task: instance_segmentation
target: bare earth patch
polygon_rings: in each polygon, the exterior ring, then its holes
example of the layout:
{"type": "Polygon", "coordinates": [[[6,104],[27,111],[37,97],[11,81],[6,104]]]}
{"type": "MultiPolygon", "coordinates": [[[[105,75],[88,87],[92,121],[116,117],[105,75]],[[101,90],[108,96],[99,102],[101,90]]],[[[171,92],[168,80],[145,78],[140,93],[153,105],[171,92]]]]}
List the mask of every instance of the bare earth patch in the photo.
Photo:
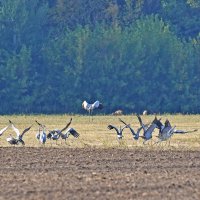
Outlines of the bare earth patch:
{"type": "Polygon", "coordinates": [[[154,150],[148,150],[140,148],[130,149],[132,150],[121,149],[69,148],[59,148],[5,147],[0,149],[0,159],[1,163],[0,172],[0,199],[94,199],[160,199],[200,199],[200,151],[154,150]]]}

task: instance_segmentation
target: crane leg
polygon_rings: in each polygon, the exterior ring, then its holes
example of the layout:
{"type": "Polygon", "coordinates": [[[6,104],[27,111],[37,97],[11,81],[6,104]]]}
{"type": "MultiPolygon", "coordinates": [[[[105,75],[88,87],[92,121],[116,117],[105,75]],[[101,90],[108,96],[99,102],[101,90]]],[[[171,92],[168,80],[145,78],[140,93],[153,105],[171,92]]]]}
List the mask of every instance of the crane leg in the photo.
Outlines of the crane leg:
{"type": "Polygon", "coordinates": [[[87,111],[89,112],[89,122],[92,121],[93,121],[92,110],[87,111]]]}
{"type": "Polygon", "coordinates": [[[91,109],[91,114],[92,120],[93,122],[93,118],[92,111],[91,109]]]}
{"type": "Polygon", "coordinates": [[[168,146],[170,146],[171,138],[169,140],[168,146]]]}

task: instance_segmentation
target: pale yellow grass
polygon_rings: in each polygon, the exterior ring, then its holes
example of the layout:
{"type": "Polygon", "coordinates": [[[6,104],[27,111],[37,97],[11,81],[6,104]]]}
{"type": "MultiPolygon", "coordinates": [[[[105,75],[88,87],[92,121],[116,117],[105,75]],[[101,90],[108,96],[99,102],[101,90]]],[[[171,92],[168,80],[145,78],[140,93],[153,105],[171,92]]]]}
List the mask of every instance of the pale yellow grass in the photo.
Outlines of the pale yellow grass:
{"type": "MultiPolygon", "coordinates": [[[[80,137],[77,139],[70,137],[67,141],[67,145],[60,139],[58,142],[57,146],[54,140],[52,143],[48,140],[44,147],[75,147],[80,148],[87,147],[110,148],[133,148],[140,147],[148,149],[148,148],[169,148],[168,145],[164,147],[165,143],[164,141],[161,145],[153,145],[149,144],[144,146],[141,139],[138,141],[133,140],[130,132],[127,128],[123,133],[124,137],[120,143],[117,139],[117,136],[114,130],[108,130],[107,128],[108,124],[112,124],[118,127],[123,124],[119,123],[118,116],[111,116],[107,115],[101,116],[93,116],[93,121],[89,120],[89,116],[75,115],[13,115],[9,116],[5,115],[6,116],[0,116],[0,129],[4,127],[8,124],[8,118],[12,121],[20,131],[32,124],[34,125],[29,132],[25,134],[24,139],[27,147],[36,147],[43,146],[36,140],[35,136],[37,132],[38,127],[34,120],[37,120],[46,125],[49,130],[56,129],[54,128],[62,129],[66,124],[72,116],[73,120],[71,126],[75,129],[80,133],[80,137]]],[[[174,135],[171,140],[170,148],[181,149],[200,149],[200,115],[163,115],[157,117],[162,117],[162,121],[168,118],[173,126],[176,125],[177,129],[189,130],[194,129],[199,129],[197,132],[193,133],[174,135]]],[[[139,124],[136,115],[125,115],[120,117],[128,123],[130,123],[135,131],[139,126],[139,124]]],[[[14,137],[16,135],[10,127],[0,138],[0,145],[5,147],[10,146],[7,142],[6,139],[11,133],[14,137]]],[[[154,117],[152,114],[147,116],[142,116],[144,123],[148,123],[152,121],[154,117]]],[[[156,136],[158,133],[158,129],[154,132],[153,143],[157,140],[156,136]]]]}

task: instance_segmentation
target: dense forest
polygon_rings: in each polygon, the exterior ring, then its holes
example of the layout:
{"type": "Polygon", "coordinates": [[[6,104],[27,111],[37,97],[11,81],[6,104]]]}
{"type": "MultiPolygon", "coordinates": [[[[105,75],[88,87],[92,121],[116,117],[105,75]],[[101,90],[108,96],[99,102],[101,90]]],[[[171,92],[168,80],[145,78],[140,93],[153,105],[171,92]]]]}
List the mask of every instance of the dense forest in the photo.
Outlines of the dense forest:
{"type": "Polygon", "coordinates": [[[126,113],[141,112],[146,109],[152,113],[200,113],[200,0],[96,0],[0,0],[0,114],[55,113],[84,113],[81,106],[83,99],[92,102],[98,99],[106,106],[102,113],[110,113],[118,109],[123,109],[126,113]]]}

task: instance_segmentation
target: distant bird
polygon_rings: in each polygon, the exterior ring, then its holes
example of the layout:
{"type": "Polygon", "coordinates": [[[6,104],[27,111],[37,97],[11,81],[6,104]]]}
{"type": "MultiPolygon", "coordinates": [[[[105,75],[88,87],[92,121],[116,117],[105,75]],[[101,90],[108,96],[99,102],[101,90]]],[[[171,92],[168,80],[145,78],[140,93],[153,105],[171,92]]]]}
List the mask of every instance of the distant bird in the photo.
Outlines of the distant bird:
{"type": "Polygon", "coordinates": [[[15,132],[17,136],[15,139],[14,137],[10,135],[11,136],[7,138],[7,142],[8,142],[12,145],[17,145],[21,143],[23,145],[25,145],[25,142],[23,141],[23,137],[25,133],[29,131],[32,126],[32,125],[29,127],[23,130],[22,134],[20,134],[19,130],[15,127],[13,123],[9,120],[11,127],[15,132]]]}
{"type": "Polygon", "coordinates": [[[2,136],[4,132],[8,129],[10,125],[9,125],[4,128],[0,130],[0,136],[2,136]]]}
{"type": "Polygon", "coordinates": [[[82,106],[82,108],[86,110],[87,111],[88,111],[90,117],[92,114],[93,110],[98,109],[103,109],[103,107],[104,107],[102,103],[101,104],[98,100],[96,101],[92,104],[87,103],[89,102],[83,101],[82,106]]]}
{"type": "Polygon", "coordinates": [[[136,134],[135,131],[134,132],[133,128],[131,128],[130,124],[128,124],[121,119],[119,117],[119,121],[123,123],[123,125],[124,123],[126,127],[129,128],[133,136],[133,139],[138,140],[140,136],[139,137],[140,131],[144,128],[142,127],[138,128],[136,134]]]}
{"type": "Polygon", "coordinates": [[[67,125],[62,129],[61,130],[57,129],[55,129],[51,131],[49,131],[48,135],[47,133],[47,138],[52,140],[56,140],[56,145],[57,143],[57,141],[60,137],[63,131],[65,131],[70,125],[72,121],[72,118],[71,118],[67,125]]]}
{"type": "Polygon", "coordinates": [[[144,115],[148,115],[148,111],[146,110],[144,110],[142,114],[144,115]]]}
{"type": "Polygon", "coordinates": [[[79,133],[73,128],[68,128],[65,133],[60,132],[62,133],[60,134],[61,138],[65,140],[65,145],[66,143],[66,139],[71,135],[76,138],[80,137],[79,136],[79,133]]]}
{"type": "Polygon", "coordinates": [[[157,128],[157,125],[158,121],[162,120],[160,119],[158,120],[156,116],[149,127],[147,127],[145,126],[142,121],[141,117],[138,115],[137,116],[140,124],[143,129],[144,133],[143,132],[143,136],[140,137],[144,139],[143,145],[144,143],[145,145],[146,141],[147,141],[151,139],[152,139],[152,134],[155,128],[157,128]]]}
{"type": "Polygon", "coordinates": [[[110,130],[114,129],[116,131],[118,139],[121,140],[123,136],[122,135],[123,130],[128,127],[127,126],[126,124],[125,126],[121,128],[121,125],[119,129],[116,127],[112,125],[108,125],[107,129],[108,128],[110,130]]]}
{"type": "Polygon", "coordinates": [[[111,114],[114,115],[118,116],[123,115],[123,110],[117,110],[111,114]]]}
{"type": "Polygon", "coordinates": [[[163,126],[162,122],[158,121],[156,122],[157,124],[158,130],[159,128],[159,134],[158,136],[159,140],[155,143],[159,143],[160,142],[169,140],[169,145],[170,144],[170,140],[169,139],[174,135],[172,134],[183,134],[188,133],[195,132],[199,129],[189,130],[191,131],[178,130],[177,131],[176,126],[172,127],[168,119],[167,118],[163,126]]]}

